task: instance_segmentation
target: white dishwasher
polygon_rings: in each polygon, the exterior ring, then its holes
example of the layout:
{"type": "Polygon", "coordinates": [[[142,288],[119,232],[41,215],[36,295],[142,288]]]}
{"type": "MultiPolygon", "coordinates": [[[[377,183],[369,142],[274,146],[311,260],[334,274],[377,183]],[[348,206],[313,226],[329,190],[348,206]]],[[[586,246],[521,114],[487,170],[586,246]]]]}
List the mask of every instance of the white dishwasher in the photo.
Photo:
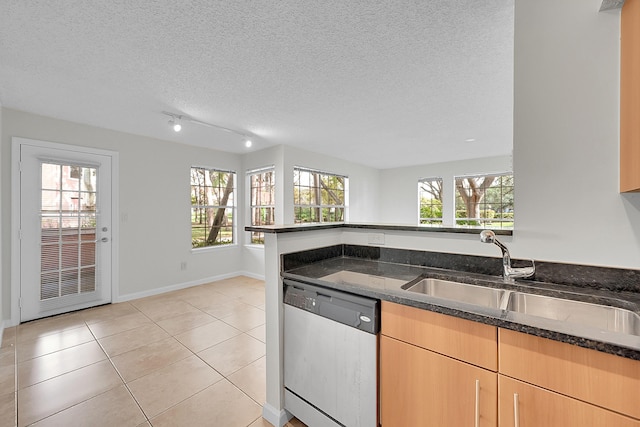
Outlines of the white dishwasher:
{"type": "Polygon", "coordinates": [[[377,359],[379,320],[379,301],[336,290],[285,279],[284,306],[284,361],[285,409],[310,427],[338,426],[355,427],[378,427],[377,359]]]}

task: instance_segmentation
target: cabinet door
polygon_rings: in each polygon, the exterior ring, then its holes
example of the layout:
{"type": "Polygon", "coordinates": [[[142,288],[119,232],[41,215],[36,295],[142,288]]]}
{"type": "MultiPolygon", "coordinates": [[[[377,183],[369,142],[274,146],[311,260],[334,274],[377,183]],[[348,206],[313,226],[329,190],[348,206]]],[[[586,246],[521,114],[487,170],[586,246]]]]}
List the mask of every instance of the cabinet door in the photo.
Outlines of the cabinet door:
{"type": "Polygon", "coordinates": [[[499,423],[500,427],[591,427],[613,426],[618,427],[640,427],[640,421],[632,419],[596,406],[501,375],[499,375],[499,423]]]}
{"type": "Polygon", "coordinates": [[[624,3],[621,14],[620,71],[620,192],[635,191],[640,191],[640,122],[637,118],[640,114],[640,80],[638,76],[640,72],[640,2],[636,0],[629,0],[624,3]]]}
{"type": "Polygon", "coordinates": [[[640,361],[625,358],[573,345],[509,330],[499,329],[499,337],[500,373],[586,402],[624,414],[633,418],[640,419],[640,361]]]}
{"type": "Polygon", "coordinates": [[[439,354],[381,335],[380,344],[380,401],[381,421],[382,427],[410,426],[434,427],[447,426],[473,426],[492,427],[497,425],[497,374],[439,354]]]}

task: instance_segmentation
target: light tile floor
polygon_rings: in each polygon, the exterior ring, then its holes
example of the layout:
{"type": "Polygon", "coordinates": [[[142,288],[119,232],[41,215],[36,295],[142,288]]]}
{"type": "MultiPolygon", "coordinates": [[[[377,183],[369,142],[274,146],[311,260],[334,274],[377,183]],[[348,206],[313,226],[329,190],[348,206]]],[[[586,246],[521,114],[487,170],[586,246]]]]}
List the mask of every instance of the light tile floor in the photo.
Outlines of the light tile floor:
{"type": "MultiPolygon", "coordinates": [[[[264,282],[240,276],[229,279],[128,302],[108,305],[30,322],[5,330],[0,350],[0,426],[119,426],[144,427],[176,426],[267,427],[272,426],[261,418],[261,408],[265,400],[265,345],[264,282]]],[[[305,427],[294,419],[286,426],[305,427]]]]}

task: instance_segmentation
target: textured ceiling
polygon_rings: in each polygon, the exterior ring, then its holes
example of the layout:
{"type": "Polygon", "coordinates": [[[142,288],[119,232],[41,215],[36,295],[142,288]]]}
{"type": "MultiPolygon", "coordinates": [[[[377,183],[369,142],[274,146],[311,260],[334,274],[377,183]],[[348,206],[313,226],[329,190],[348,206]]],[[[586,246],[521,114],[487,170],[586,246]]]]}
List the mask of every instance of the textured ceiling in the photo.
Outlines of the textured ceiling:
{"type": "Polygon", "coordinates": [[[210,123],[259,135],[253,150],[284,143],[381,168],[510,154],[512,145],[513,75],[513,0],[318,0],[314,1],[250,0],[211,1],[129,0],[0,0],[0,102],[6,107],[111,129],[239,153],[247,150],[236,135],[188,123],[180,134],[172,133],[161,111],[179,112],[210,123]]]}

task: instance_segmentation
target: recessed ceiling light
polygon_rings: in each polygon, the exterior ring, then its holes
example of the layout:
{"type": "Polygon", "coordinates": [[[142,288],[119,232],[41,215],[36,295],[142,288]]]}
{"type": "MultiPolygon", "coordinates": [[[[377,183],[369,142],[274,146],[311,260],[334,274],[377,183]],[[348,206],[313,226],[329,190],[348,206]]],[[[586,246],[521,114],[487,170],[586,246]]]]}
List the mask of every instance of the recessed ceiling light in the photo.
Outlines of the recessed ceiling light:
{"type": "Polygon", "coordinates": [[[247,138],[245,141],[245,146],[248,148],[252,146],[252,142],[251,140],[247,138]]]}
{"type": "Polygon", "coordinates": [[[477,140],[474,138],[468,138],[470,139],[465,139],[465,142],[469,143],[474,142],[477,140]]]}

